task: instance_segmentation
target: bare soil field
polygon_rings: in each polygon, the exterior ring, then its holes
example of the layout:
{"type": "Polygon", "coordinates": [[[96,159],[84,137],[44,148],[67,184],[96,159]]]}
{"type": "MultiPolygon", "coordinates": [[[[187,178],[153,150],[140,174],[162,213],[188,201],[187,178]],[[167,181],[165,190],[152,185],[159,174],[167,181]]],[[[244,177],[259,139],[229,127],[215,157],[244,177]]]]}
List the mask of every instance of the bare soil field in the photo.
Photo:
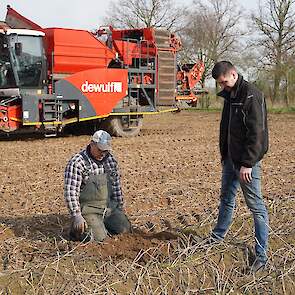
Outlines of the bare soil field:
{"type": "Polygon", "coordinates": [[[63,171],[69,158],[87,145],[91,136],[87,135],[40,139],[0,140],[1,165],[0,176],[1,213],[0,218],[0,294],[229,294],[295,294],[295,114],[269,114],[270,149],[263,162],[263,193],[269,210],[270,224],[269,262],[265,270],[254,275],[249,273],[249,264],[252,258],[254,239],[252,218],[239,192],[234,221],[225,241],[218,246],[206,247],[203,241],[210,233],[216,219],[218,207],[221,168],[218,147],[219,113],[191,112],[187,111],[175,114],[156,115],[144,118],[144,126],[140,136],[132,138],[113,138],[113,149],[120,166],[127,213],[135,229],[133,233],[109,238],[102,244],[84,244],[67,241],[69,218],[63,198],[63,171]]]}

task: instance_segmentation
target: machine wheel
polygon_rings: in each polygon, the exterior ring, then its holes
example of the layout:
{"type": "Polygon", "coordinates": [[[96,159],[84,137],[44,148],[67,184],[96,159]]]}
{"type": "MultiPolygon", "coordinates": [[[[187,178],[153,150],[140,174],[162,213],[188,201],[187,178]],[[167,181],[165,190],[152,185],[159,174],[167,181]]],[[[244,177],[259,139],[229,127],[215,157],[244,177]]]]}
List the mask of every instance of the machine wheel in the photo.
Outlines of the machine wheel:
{"type": "Polygon", "coordinates": [[[113,136],[122,137],[130,137],[137,136],[139,133],[143,123],[143,118],[141,117],[135,116],[131,116],[131,122],[128,123],[129,119],[129,116],[112,116],[108,118],[103,122],[102,127],[104,129],[108,132],[113,136]]]}

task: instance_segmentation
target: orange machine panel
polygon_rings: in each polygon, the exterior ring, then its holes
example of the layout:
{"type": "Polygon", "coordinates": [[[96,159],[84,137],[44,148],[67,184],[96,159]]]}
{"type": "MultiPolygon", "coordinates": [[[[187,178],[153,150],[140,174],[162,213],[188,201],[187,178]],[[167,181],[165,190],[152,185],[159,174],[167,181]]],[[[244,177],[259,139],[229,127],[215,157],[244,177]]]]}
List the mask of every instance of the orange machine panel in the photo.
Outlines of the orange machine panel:
{"type": "Polygon", "coordinates": [[[135,58],[140,58],[138,57],[144,58],[147,56],[155,56],[156,54],[156,47],[151,42],[147,41],[142,41],[134,43],[135,42],[130,42],[119,40],[114,40],[113,43],[115,50],[119,53],[125,64],[131,65],[132,63],[132,59],[135,58]]]}
{"type": "Polygon", "coordinates": [[[108,47],[93,36],[90,32],[82,30],[78,30],[58,28],[49,28],[43,30],[46,35],[46,52],[49,63],[49,71],[54,73],[65,74],[70,74],[95,68],[106,68],[111,60],[115,57],[115,53],[108,47]]]}
{"type": "Polygon", "coordinates": [[[88,100],[97,116],[106,115],[110,113],[120,100],[124,98],[128,93],[127,85],[128,71],[124,69],[94,69],[92,70],[84,71],[72,75],[64,79],[70,83],[88,100]]]}
{"type": "Polygon", "coordinates": [[[135,56],[136,57],[138,58],[140,55],[140,51],[137,43],[133,43],[125,41],[118,40],[114,40],[113,43],[113,45],[116,50],[121,56],[125,64],[131,65],[132,64],[132,60],[135,56]]]}
{"type": "Polygon", "coordinates": [[[20,105],[15,105],[13,106],[7,106],[9,107],[0,106],[0,129],[3,130],[9,131],[13,131],[19,128],[20,127],[20,123],[22,118],[22,114],[21,107],[20,105]]]}

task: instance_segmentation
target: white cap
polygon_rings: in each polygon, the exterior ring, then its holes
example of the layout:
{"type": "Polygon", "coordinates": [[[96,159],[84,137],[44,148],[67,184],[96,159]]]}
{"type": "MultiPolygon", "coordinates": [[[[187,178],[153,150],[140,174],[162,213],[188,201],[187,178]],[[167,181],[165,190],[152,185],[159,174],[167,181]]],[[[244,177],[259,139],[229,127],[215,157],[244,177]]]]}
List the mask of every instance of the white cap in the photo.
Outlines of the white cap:
{"type": "Polygon", "coordinates": [[[95,132],[92,137],[92,141],[96,143],[98,148],[102,151],[107,151],[111,150],[111,137],[109,133],[103,130],[99,130],[95,132]]]}

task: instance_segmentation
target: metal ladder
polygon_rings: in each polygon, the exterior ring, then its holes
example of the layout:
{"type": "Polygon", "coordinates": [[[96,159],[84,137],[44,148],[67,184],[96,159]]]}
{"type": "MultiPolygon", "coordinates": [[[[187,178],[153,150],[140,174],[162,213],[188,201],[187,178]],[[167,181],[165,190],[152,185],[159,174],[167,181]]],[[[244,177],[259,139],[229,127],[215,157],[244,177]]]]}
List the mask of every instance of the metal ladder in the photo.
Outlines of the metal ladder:
{"type": "MultiPolygon", "coordinates": [[[[133,109],[135,113],[136,111],[137,113],[139,105],[138,104],[140,93],[140,89],[138,88],[130,88],[129,91],[130,96],[129,95],[128,98],[127,104],[130,108],[130,112],[132,112],[133,109]],[[132,105],[130,101],[130,97],[131,96],[136,99],[137,104],[136,105],[132,105]]],[[[127,118],[128,128],[137,128],[138,124],[137,123],[135,127],[134,125],[134,122],[138,123],[138,120],[139,116],[137,115],[124,115],[126,116],[123,116],[127,118]]]]}
{"type": "Polygon", "coordinates": [[[56,136],[57,134],[58,127],[61,123],[62,117],[62,105],[60,101],[56,99],[44,99],[42,102],[43,115],[42,120],[44,126],[45,136],[45,137],[49,137],[56,136]]]}
{"type": "Polygon", "coordinates": [[[170,105],[174,102],[175,90],[176,84],[175,86],[176,76],[176,62],[174,54],[170,49],[170,33],[166,30],[160,29],[156,29],[155,32],[156,45],[158,49],[158,84],[159,88],[158,97],[161,105],[170,105]]]}

